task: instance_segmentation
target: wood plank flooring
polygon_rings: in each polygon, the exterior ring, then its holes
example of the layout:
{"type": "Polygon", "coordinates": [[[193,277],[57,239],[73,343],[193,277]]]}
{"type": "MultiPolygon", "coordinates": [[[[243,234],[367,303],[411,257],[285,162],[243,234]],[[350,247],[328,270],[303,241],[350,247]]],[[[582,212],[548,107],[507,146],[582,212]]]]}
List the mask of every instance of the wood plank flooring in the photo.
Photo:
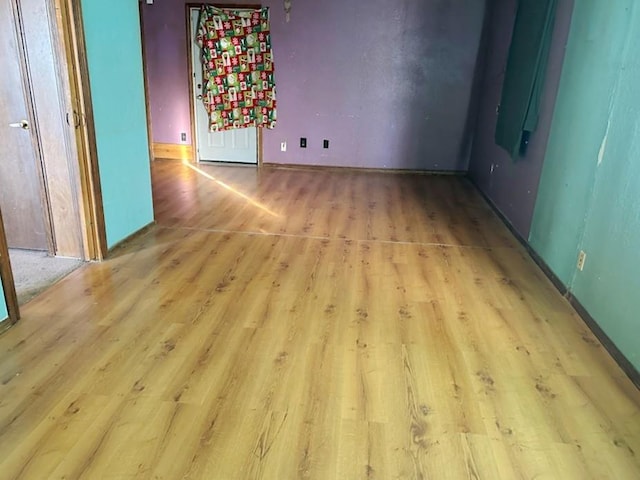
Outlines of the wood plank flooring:
{"type": "Polygon", "coordinates": [[[121,248],[106,263],[86,265],[25,306],[21,322],[0,337],[0,477],[32,479],[112,478],[185,479],[640,479],[640,394],[475,191],[463,178],[369,173],[187,166],[177,161],[157,161],[152,165],[157,225],[121,248]]]}

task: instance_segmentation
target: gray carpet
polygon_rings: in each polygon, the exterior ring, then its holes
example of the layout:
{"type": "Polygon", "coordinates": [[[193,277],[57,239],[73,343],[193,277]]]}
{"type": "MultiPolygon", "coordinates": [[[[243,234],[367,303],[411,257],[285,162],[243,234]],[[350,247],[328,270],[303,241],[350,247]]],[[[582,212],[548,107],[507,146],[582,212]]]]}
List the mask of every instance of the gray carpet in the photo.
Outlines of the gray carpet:
{"type": "Polygon", "coordinates": [[[18,298],[19,305],[23,305],[41,292],[85,263],[83,261],[76,259],[56,257],[51,257],[45,252],[26,250],[10,249],[9,252],[18,298]]]}

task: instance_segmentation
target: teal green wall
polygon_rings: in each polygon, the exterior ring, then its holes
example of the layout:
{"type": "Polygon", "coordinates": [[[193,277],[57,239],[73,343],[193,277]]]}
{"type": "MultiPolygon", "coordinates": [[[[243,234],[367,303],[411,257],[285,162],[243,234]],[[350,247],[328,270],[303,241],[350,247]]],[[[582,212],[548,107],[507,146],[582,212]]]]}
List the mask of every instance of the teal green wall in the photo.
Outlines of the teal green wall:
{"type": "Polygon", "coordinates": [[[4,296],[4,292],[2,282],[0,279],[0,321],[4,320],[8,318],[8,314],[5,297],[4,296]]]}
{"type": "Polygon", "coordinates": [[[99,166],[108,246],[110,247],[153,221],[153,216],[148,145],[138,2],[129,0],[98,1],[92,0],[83,0],[82,4],[86,46],[95,125],[99,166]]]}
{"type": "Polygon", "coordinates": [[[634,38],[640,38],[640,5],[632,0],[576,0],[560,86],[529,240],[534,249],[567,287],[634,366],[640,370],[640,278],[635,270],[640,263],[640,173],[640,58],[633,46],[634,38]],[[575,268],[580,249],[588,253],[585,267],[582,273],[575,268]]]}

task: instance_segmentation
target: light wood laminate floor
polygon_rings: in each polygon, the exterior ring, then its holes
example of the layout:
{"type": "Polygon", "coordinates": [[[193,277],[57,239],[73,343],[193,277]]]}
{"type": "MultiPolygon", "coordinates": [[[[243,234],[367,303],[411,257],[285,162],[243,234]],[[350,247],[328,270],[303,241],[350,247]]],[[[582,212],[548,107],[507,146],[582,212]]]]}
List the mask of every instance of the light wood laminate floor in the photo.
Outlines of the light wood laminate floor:
{"type": "Polygon", "coordinates": [[[153,177],[157,225],[114,252],[106,263],[86,265],[25,306],[21,322],[0,337],[0,477],[32,479],[113,478],[162,479],[640,479],[640,394],[466,180],[452,177],[234,167],[190,167],[177,161],[155,161],[153,177]]]}

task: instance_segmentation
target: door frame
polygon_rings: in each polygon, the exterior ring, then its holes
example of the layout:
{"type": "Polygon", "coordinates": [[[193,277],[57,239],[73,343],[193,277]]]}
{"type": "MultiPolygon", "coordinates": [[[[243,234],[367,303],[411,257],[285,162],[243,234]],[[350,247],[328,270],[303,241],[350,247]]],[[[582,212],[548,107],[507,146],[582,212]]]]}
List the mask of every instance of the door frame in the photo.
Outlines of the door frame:
{"type": "Polygon", "coordinates": [[[151,161],[155,160],[153,141],[153,136],[150,101],[149,88],[149,83],[147,71],[148,70],[147,59],[147,54],[145,38],[144,15],[144,9],[145,3],[140,1],[138,6],[140,23],[141,50],[142,54],[143,77],[145,96],[146,122],[147,128],[147,134],[149,157],[151,161]]]}
{"type": "MultiPolygon", "coordinates": [[[[193,79],[194,75],[193,68],[192,41],[193,32],[191,26],[191,11],[194,9],[199,9],[204,5],[211,5],[215,7],[231,9],[244,9],[249,10],[262,8],[262,4],[247,4],[225,3],[216,2],[214,3],[203,2],[201,3],[185,3],[186,29],[186,41],[188,65],[189,102],[190,110],[190,129],[192,144],[192,163],[198,163],[198,138],[194,97],[195,99],[195,92],[193,79]]],[[[262,128],[256,128],[257,167],[261,167],[263,163],[263,147],[262,128]]],[[[243,164],[239,163],[239,165],[251,166],[251,164],[243,164]]]]}
{"type": "Polygon", "coordinates": [[[84,247],[84,259],[100,261],[106,257],[108,250],[98,159],[89,74],[82,14],[81,2],[77,0],[48,0],[58,12],[55,24],[51,22],[50,29],[58,33],[59,41],[65,52],[56,59],[59,66],[60,75],[67,79],[73,118],[78,119],[75,130],[75,156],[70,163],[74,164],[76,174],[74,180],[77,195],[75,200],[80,210],[82,219],[82,232],[84,247]]]}
{"type": "Polygon", "coordinates": [[[15,324],[19,320],[20,315],[17,296],[15,288],[15,284],[9,257],[8,246],[6,238],[2,216],[2,212],[0,210],[0,278],[4,292],[4,296],[9,316],[8,320],[0,321],[0,333],[15,324]]]}

